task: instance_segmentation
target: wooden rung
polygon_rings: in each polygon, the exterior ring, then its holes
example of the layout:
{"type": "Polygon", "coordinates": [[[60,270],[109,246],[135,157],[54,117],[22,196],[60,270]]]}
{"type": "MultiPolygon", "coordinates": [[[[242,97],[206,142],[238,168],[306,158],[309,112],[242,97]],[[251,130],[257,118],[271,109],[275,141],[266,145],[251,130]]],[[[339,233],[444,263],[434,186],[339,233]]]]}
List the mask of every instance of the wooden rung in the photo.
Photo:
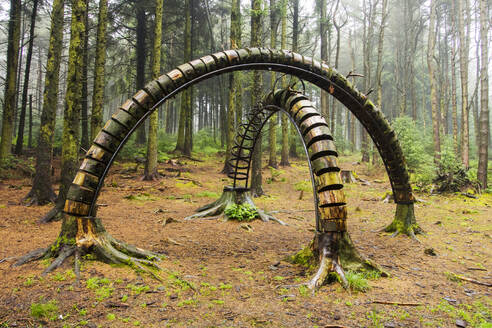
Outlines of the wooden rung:
{"type": "Polygon", "coordinates": [[[87,216],[89,215],[90,205],[75,201],[71,200],[66,200],[64,208],[64,212],[70,215],[81,216],[87,216]]]}
{"type": "Polygon", "coordinates": [[[315,176],[315,180],[316,188],[317,191],[327,189],[328,186],[333,186],[332,190],[333,189],[340,189],[339,186],[343,186],[341,180],[339,172],[328,172],[319,176],[315,176]]]}
{"type": "Polygon", "coordinates": [[[97,160],[105,163],[108,164],[113,155],[113,153],[109,152],[106,150],[95,144],[93,144],[88,151],[86,155],[87,156],[93,158],[97,160]]]}
{"type": "Polygon", "coordinates": [[[95,143],[108,150],[114,153],[121,142],[117,139],[109,134],[103,130],[95,137],[94,142],[95,143]]]}
{"type": "Polygon", "coordinates": [[[76,184],[72,184],[69,189],[67,193],[66,199],[69,199],[75,201],[81,202],[87,204],[91,204],[93,200],[95,195],[93,190],[82,187],[81,186],[76,184]]]}
{"type": "Polygon", "coordinates": [[[343,206],[337,206],[325,207],[319,208],[320,215],[320,219],[325,220],[336,220],[334,219],[342,220],[346,220],[347,216],[347,208],[344,204],[343,206]]]}
{"type": "Polygon", "coordinates": [[[81,170],[88,172],[98,177],[101,177],[103,173],[106,166],[105,164],[89,158],[85,158],[82,163],[80,167],[81,170]]]}
{"type": "Polygon", "coordinates": [[[319,205],[320,207],[324,207],[336,204],[339,206],[347,204],[346,203],[345,195],[342,188],[337,190],[327,190],[322,192],[318,192],[319,205]]]}
{"type": "Polygon", "coordinates": [[[311,162],[311,166],[314,172],[317,176],[321,175],[322,173],[331,172],[335,172],[340,171],[340,168],[338,167],[337,160],[335,156],[324,156],[319,158],[318,158],[311,162]]]}
{"type": "Polygon", "coordinates": [[[106,122],[106,123],[103,128],[105,131],[114,136],[120,140],[122,140],[126,136],[129,131],[128,129],[123,126],[119,123],[111,119],[106,122]]]}
{"type": "Polygon", "coordinates": [[[312,144],[308,149],[309,156],[312,161],[320,155],[317,153],[325,153],[329,152],[334,156],[338,156],[334,142],[331,140],[321,140],[312,144]]]}
{"type": "Polygon", "coordinates": [[[97,187],[99,180],[99,178],[95,176],[82,171],[78,171],[73,181],[73,185],[74,184],[88,188],[90,188],[95,190],[97,187]]]}
{"type": "Polygon", "coordinates": [[[120,123],[122,124],[129,130],[137,123],[137,119],[127,112],[122,109],[118,109],[112,116],[112,119],[116,120],[120,123]]]}

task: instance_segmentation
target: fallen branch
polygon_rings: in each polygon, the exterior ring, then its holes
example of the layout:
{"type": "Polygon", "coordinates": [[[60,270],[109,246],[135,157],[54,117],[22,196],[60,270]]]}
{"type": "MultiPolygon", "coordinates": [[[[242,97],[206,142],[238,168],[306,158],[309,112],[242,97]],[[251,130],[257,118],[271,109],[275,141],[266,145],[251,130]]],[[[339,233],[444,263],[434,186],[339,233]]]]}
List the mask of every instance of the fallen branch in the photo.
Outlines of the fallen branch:
{"type": "Polygon", "coordinates": [[[492,287],[492,283],[481,282],[477,280],[470,278],[465,277],[457,275],[453,275],[457,278],[461,280],[476,284],[485,286],[490,287],[492,287]]]}
{"type": "Polygon", "coordinates": [[[181,177],[178,177],[177,180],[188,181],[189,181],[198,186],[202,187],[203,185],[198,181],[193,179],[181,177]]]}
{"type": "Polygon", "coordinates": [[[204,162],[204,160],[199,159],[189,156],[185,155],[182,155],[172,158],[173,159],[185,158],[193,161],[200,162],[204,162]]]}
{"type": "Polygon", "coordinates": [[[421,303],[412,303],[400,302],[396,302],[380,300],[373,300],[372,303],[377,304],[395,305],[404,306],[419,306],[424,305],[421,303]]]}
{"type": "Polygon", "coordinates": [[[487,271],[487,269],[483,268],[471,267],[467,267],[467,270],[482,271],[487,271]]]}
{"type": "Polygon", "coordinates": [[[324,328],[349,328],[351,327],[340,325],[336,325],[328,324],[330,325],[325,325],[324,328]]]}

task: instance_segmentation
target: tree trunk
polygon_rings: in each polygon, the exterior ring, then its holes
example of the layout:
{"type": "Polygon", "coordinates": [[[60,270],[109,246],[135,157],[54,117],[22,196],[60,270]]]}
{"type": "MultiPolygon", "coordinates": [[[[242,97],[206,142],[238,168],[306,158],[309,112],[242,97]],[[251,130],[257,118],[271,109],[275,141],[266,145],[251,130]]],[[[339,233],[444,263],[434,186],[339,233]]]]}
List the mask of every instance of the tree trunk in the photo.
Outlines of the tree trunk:
{"type": "Polygon", "coordinates": [[[479,153],[479,159],[477,177],[483,188],[487,189],[488,155],[489,139],[490,129],[489,120],[488,97],[489,92],[488,87],[488,31],[490,27],[488,20],[488,12],[486,0],[480,0],[480,27],[481,49],[481,77],[480,81],[481,87],[480,93],[481,97],[480,121],[479,136],[480,134],[479,153]]]}
{"type": "MultiPolygon", "coordinates": [[[[234,135],[234,134],[242,118],[238,117],[238,106],[240,106],[237,96],[240,92],[238,77],[238,73],[231,73],[229,76],[229,81],[228,100],[229,104],[227,113],[226,130],[226,153],[224,165],[222,173],[228,174],[232,172],[232,167],[230,161],[234,135]]],[[[231,49],[235,49],[240,46],[241,25],[240,24],[240,0],[233,0],[231,6],[231,20],[230,37],[231,49]]]]}
{"type": "Polygon", "coordinates": [[[55,207],[42,219],[42,222],[48,222],[59,218],[60,214],[65,221],[65,215],[61,215],[65,202],[67,194],[79,165],[80,121],[80,116],[82,104],[82,95],[83,73],[80,69],[83,64],[84,39],[86,31],[85,21],[86,9],[86,1],[82,0],[71,0],[72,9],[68,67],[67,78],[67,87],[65,97],[65,103],[63,124],[62,141],[61,174],[60,172],[61,181],[55,207]]]}
{"type": "Polygon", "coordinates": [[[7,61],[7,69],[5,81],[5,87],[3,107],[2,126],[0,145],[0,163],[6,161],[11,154],[12,142],[12,138],[16,101],[16,94],[18,59],[20,32],[20,24],[21,0],[10,0],[10,14],[8,30],[7,61]]]}
{"type": "MultiPolygon", "coordinates": [[[[262,171],[261,173],[262,165],[261,166],[262,158],[262,137],[260,132],[253,154],[251,178],[251,190],[253,197],[258,197],[264,194],[262,187],[262,171]]],[[[261,24],[262,6],[262,0],[251,0],[251,47],[257,47],[261,46],[261,32],[262,28],[261,24]]],[[[253,73],[253,78],[251,92],[252,97],[251,102],[251,111],[256,106],[261,98],[261,93],[262,77],[259,71],[255,70],[253,73]]]]}
{"type": "Polygon", "coordinates": [[[92,102],[91,125],[91,140],[94,140],[102,125],[105,82],[105,72],[106,50],[106,37],[107,15],[107,0],[99,0],[98,22],[96,40],[96,48],[94,70],[94,81],[92,102]]]}
{"type": "Polygon", "coordinates": [[[438,114],[438,105],[437,92],[436,90],[437,86],[437,82],[435,76],[435,62],[434,64],[436,25],[436,0],[431,0],[431,7],[429,29],[428,43],[427,56],[427,63],[429,72],[430,86],[430,92],[431,104],[433,132],[434,150],[434,160],[436,164],[440,162],[440,118],[438,114]]]}
{"type": "MultiPolygon", "coordinates": [[[[160,178],[157,168],[157,144],[158,122],[158,111],[156,111],[150,115],[149,126],[146,161],[143,179],[152,181],[160,178]]],[[[155,10],[154,35],[153,63],[152,68],[152,78],[157,79],[160,75],[161,53],[162,34],[163,4],[163,0],[156,0],[155,4],[156,6],[155,10]]]]}
{"type": "MultiPolygon", "coordinates": [[[[140,90],[144,87],[145,81],[146,51],[146,47],[147,27],[146,25],[147,17],[143,2],[141,1],[135,0],[137,22],[136,31],[136,73],[136,89],[140,90]]],[[[140,145],[144,145],[146,141],[146,137],[145,124],[142,124],[137,130],[137,137],[136,142],[140,145]]]]}
{"type": "MultiPolygon", "coordinates": [[[[269,167],[278,168],[277,159],[276,135],[276,131],[278,116],[275,114],[270,118],[269,123],[269,158],[268,165],[269,167]]],[[[271,49],[276,49],[277,23],[278,11],[277,4],[275,4],[275,0],[270,0],[270,45],[271,49]]],[[[275,83],[276,75],[273,71],[270,76],[271,79],[270,82],[271,89],[273,90],[275,83]]],[[[281,0],[282,8],[285,0],[281,0]]]]}
{"type": "Polygon", "coordinates": [[[32,98],[32,94],[30,95],[29,96],[29,118],[28,137],[28,148],[31,149],[32,147],[32,135],[33,119],[33,115],[32,102],[33,102],[32,98]]]}
{"type": "MultiPolygon", "coordinates": [[[[282,150],[281,165],[288,166],[290,165],[289,161],[289,157],[296,158],[298,157],[296,146],[296,137],[297,132],[292,125],[290,125],[288,118],[284,115],[282,115],[282,150]],[[289,150],[287,150],[287,145],[289,145],[289,150]],[[289,129],[290,131],[290,137],[289,134],[289,129]]],[[[298,52],[299,21],[299,0],[293,0],[293,31],[292,52],[298,52]]]]}
{"type": "Polygon", "coordinates": [[[51,15],[50,41],[47,60],[44,91],[43,94],[43,104],[36,154],[36,168],[32,188],[26,197],[30,204],[41,205],[54,201],[56,197],[52,187],[51,175],[52,167],[53,139],[57,111],[59,84],[59,78],[63,37],[64,5],[64,0],[55,0],[53,3],[53,9],[51,15]]]}
{"type": "Polygon", "coordinates": [[[459,44],[460,60],[460,64],[462,99],[461,105],[462,131],[461,135],[462,159],[463,164],[467,169],[469,166],[469,116],[468,93],[468,77],[469,37],[469,33],[464,29],[468,27],[468,18],[465,24],[465,10],[468,15],[470,14],[468,0],[458,0],[458,26],[460,45],[459,44]]]}
{"type": "Polygon", "coordinates": [[[457,97],[456,93],[457,88],[456,75],[456,57],[457,53],[456,48],[456,37],[457,33],[456,24],[456,14],[455,1],[451,1],[452,5],[451,13],[452,27],[452,39],[451,62],[451,89],[452,116],[453,144],[455,153],[458,154],[458,130],[457,107],[457,97]]]}
{"type": "Polygon", "coordinates": [[[21,109],[19,121],[18,133],[15,151],[15,153],[21,155],[23,148],[24,136],[25,120],[27,103],[28,93],[29,80],[31,64],[33,48],[36,18],[38,4],[38,0],[33,0],[33,3],[31,15],[28,50],[26,58],[26,65],[25,69],[21,105],[21,109]]]}
{"type": "Polygon", "coordinates": [[[89,137],[88,114],[88,52],[89,30],[89,1],[86,1],[86,9],[85,18],[86,31],[84,37],[83,53],[82,82],[82,92],[81,115],[81,140],[80,145],[83,150],[87,151],[89,147],[89,137]]]}

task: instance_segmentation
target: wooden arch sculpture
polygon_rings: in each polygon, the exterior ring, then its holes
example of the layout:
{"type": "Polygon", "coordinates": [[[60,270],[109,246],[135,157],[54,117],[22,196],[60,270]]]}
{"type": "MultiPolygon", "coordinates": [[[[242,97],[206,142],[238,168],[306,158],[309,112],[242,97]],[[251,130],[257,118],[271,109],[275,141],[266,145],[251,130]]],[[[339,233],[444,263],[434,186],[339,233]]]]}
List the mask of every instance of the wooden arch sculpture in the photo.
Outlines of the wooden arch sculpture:
{"type": "Polygon", "coordinates": [[[232,186],[226,186],[221,197],[216,201],[197,210],[197,213],[186,219],[192,219],[198,217],[217,216],[223,213],[227,220],[227,207],[233,205],[241,205],[245,203],[255,208],[260,219],[267,222],[270,218],[279,221],[256,207],[252,200],[248,186],[252,156],[259,136],[267,121],[276,113],[280,111],[284,112],[295,126],[302,141],[306,153],[313,190],[313,198],[315,207],[316,227],[315,236],[311,244],[292,257],[293,262],[301,264],[314,273],[313,278],[305,285],[314,290],[324,284],[330,272],[336,273],[341,283],[348,288],[345,271],[369,273],[373,276],[385,274],[379,267],[359,254],[352,241],[347,228],[347,215],[346,200],[337,162],[338,155],[331,132],[324,118],[305,95],[289,88],[270,93],[264,101],[248,114],[246,122],[242,124],[237,133],[231,155],[230,164],[233,170],[228,176],[233,180],[232,186]],[[312,270],[317,267],[317,271],[312,270]]]}
{"type": "Polygon", "coordinates": [[[395,134],[382,113],[373,103],[348,82],[346,78],[328,66],[313,59],[290,51],[261,48],[229,50],[206,56],[181,65],[148,84],[123,104],[106,124],[96,137],[77,173],[68,192],[64,210],[66,214],[56,246],[30,253],[19,260],[18,265],[34,259],[50,256],[58,257],[46,271],[54,270],[67,257],[79,251],[82,247],[86,250],[90,248],[107,261],[131,264],[142,269],[142,264],[155,266],[153,254],[114,239],[104,229],[100,219],[96,218],[97,207],[96,202],[108,171],[120,150],[138,126],[144,122],[156,108],[185,89],[199,82],[221,74],[242,70],[269,70],[289,74],[310,82],[330,93],[353,113],[366,129],[376,145],[388,172],[397,208],[394,221],[387,229],[412,235],[418,231],[413,209],[414,200],[402,151],[395,134]]]}

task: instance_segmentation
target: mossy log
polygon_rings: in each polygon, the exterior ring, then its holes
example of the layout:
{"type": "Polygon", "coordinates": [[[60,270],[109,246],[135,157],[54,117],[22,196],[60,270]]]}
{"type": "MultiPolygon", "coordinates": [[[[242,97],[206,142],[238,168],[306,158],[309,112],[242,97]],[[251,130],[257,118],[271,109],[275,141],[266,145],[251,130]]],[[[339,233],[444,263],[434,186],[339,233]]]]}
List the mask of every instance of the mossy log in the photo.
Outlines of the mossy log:
{"type": "Polygon", "coordinates": [[[12,266],[18,266],[36,260],[53,258],[55,260],[44,270],[43,276],[59,267],[65,260],[73,255],[75,256],[75,271],[78,278],[80,274],[80,257],[84,255],[92,255],[91,258],[114,264],[124,264],[129,266],[139,272],[145,272],[160,280],[159,276],[155,273],[161,269],[157,262],[161,259],[161,255],[127,244],[112,237],[104,228],[99,218],[81,217],[68,216],[65,213],[60,234],[53,244],[48,247],[35,250],[19,258],[12,266]]]}
{"type": "Polygon", "coordinates": [[[396,203],[396,210],[395,217],[390,225],[383,229],[386,232],[392,232],[394,237],[400,234],[404,234],[410,237],[415,240],[419,240],[416,238],[416,234],[421,234],[424,232],[417,223],[416,220],[414,210],[414,203],[406,204],[396,203]]]}
{"type": "Polygon", "coordinates": [[[348,288],[349,284],[346,277],[346,272],[357,272],[372,276],[389,276],[379,266],[361,255],[355,247],[347,231],[318,232],[311,243],[295,255],[291,257],[290,262],[304,266],[313,276],[305,285],[313,291],[318,289],[324,284],[329,282],[331,275],[335,275],[344,288],[348,288]]]}
{"type": "Polygon", "coordinates": [[[198,218],[213,217],[218,217],[223,215],[226,220],[231,219],[226,215],[225,210],[228,206],[235,205],[249,204],[252,208],[256,209],[258,216],[262,221],[267,222],[271,220],[283,225],[287,224],[264,211],[257,208],[252,199],[251,193],[249,188],[225,186],[223,192],[220,198],[214,202],[197,209],[197,213],[185,218],[185,220],[189,220],[198,218]]]}

